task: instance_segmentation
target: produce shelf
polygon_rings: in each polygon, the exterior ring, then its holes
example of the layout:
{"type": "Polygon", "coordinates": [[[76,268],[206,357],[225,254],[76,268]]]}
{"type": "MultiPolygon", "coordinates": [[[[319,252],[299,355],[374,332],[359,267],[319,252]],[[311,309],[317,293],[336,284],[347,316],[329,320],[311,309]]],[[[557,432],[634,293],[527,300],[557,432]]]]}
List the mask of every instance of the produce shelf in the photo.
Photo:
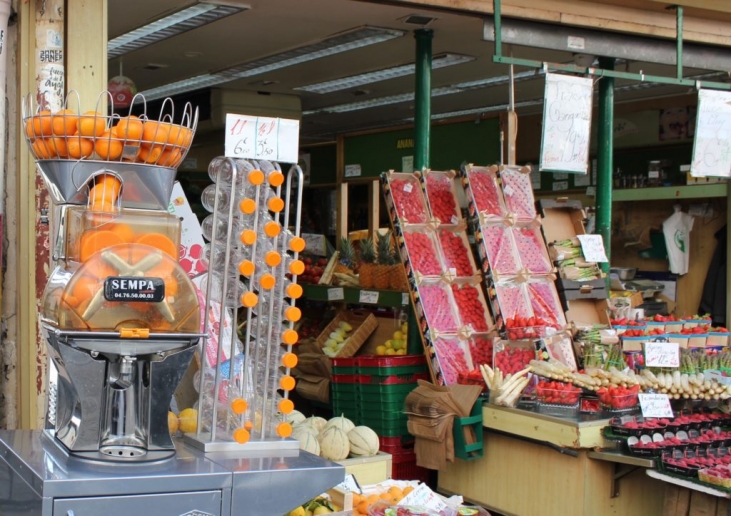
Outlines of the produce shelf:
{"type": "Polygon", "coordinates": [[[645,472],[650,477],[685,488],[697,491],[714,496],[724,498],[731,498],[731,491],[720,489],[710,485],[687,479],[683,479],[678,477],[662,473],[656,470],[649,469],[645,472]]]}
{"type": "Polygon", "coordinates": [[[699,185],[673,186],[667,187],[650,187],[631,189],[621,189],[613,190],[612,195],[612,200],[616,202],[633,201],[659,200],[664,199],[689,199],[700,198],[723,197],[727,197],[727,183],[717,183],[719,184],[699,185]]]}
{"type": "Polygon", "coordinates": [[[383,307],[401,307],[408,306],[410,302],[408,293],[389,290],[363,289],[352,287],[346,287],[306,284],[301,284],[303,291],[303,297],[310,300],[319,301],[344,302],[350,304],[356,304],[371,305],[383,307]],[[369,300],[376,298],[375,303],[369,300]],[[342,289],[342,298],[339,294],[342,289]]]}

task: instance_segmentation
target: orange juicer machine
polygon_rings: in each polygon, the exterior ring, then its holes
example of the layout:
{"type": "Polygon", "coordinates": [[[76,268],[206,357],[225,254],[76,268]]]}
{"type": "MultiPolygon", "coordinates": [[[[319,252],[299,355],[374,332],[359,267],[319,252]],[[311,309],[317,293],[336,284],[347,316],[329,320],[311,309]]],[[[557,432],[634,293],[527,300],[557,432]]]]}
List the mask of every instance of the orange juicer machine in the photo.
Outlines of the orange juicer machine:
{"type": "MultiPolygon", "coordinates": [[[[175,167],[131,159],[146,147],[150,155],[156,146],[169,147],[181,161],[191,144],[143,136],[142,127],[164,125],[168,135],[172,127],[184,128],[192,139],[197,121],[197,111],[186,105],[180,124],[139,118],[140,138],[133,142],[128,131],[123,134],[116,131],[122,120],[93,114],[91,134],[48,134],[43,116],[64,117],[61,124],[53,117],[51,127],[69,131],[75,116],[79,122],[84,117],[66,110],[57,114],[28,109],[30,102],[24,105],[25,135],[53,200],[54,225],[52,232],[54,267],[43,294],[40,321],[50,357],[57,372],[49,381],[49,406],[46,431],[65,453],[85,460],[134,462],[163,460],[176,454],[168,428],[168,413],[171,399],[201,339],[201,313],[196,288],[178,262],[181,222],[167,210],[176,172],[175,167]],[[69,144],[76,139],[90,139],[96,150],[80,159],[44,153],[56,138],[69,144]],[[103,155],[113,141],[122,148],[118,156],[103,155]]],[[[53,149],[61,149],[61,143],[55,142],[53,149]]]]}

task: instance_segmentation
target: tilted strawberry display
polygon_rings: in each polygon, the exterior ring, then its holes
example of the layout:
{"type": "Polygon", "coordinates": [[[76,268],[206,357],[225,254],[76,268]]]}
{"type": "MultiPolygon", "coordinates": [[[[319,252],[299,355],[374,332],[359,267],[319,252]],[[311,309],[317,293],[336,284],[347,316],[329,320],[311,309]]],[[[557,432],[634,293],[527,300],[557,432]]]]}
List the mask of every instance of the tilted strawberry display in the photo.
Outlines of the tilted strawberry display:
{"type": "Polygon", "coordinates": [[[530,176],[529,174],[523,173],[516,169],[505,168],[500,174],[500,178],[502,182],[502,188],[508,212],[516,215],[520,219],[532,219],[536,217],[535,202],[530,176]]]}
{"type": "Polygon", "coordinates": [[[510,228],[500,225],[490,225],[482,228],[483,240],[489,264],[491,269],[500,275],[516,275],[520,268],[520,264],[517,252],[512,236],[510,228]]]}
{"type": "Polygon", "coordinates": [[[429,325],[430,329],[442,332],[455,332],[458,328],[457,321],[453,315],[451,309],[452,305],[447,290],[439,285],[426,285],[422,284],[418,288],[419,297],[429,325]]]}
{"type": "Polygon", "coordinates": [[[425,223],[427,219],[427,212],[425,203],[422,195],[420,186],[417,179],[393,179],[390,183],[392,196],[396,212],[399,218],[408,223],[425,223]]]}
{"type": "Polygon", "coordinates": [[[466,359],[465,352],[457,339],[451,338],[438,338],[434,343],[434,347],[441,371],[446,385],[452,385],[458,383],[459,375],[469,372],[469,367],[466,359]]]}
{"type": "Polygon", "coordinates": [[[517,317],[505,319],[506,335],[509,340],[518,340],[542,337],[545,333],[545,327],[556,327],[557,325],[540,317],[533,316],[527,317],[515,316],[517,317]]]}
{"type": "Polygon", "coordinates": [[[487,308],[483,304],[479,295],[478,288],[472,285],[467,284],[463,285],[452,284],[451,287],[458,311],[463,325],[470,325],[475,332],[487,332],[489,329],[486,316],[487,312],[487,308]]]}
{"type": "Polygon", "coordinates": [[[452,192],[452,179],[445,174],[431,173],[426,174],[426,188],[427,196],[431,210],[433,216],[439,220],[441,224],[455,224],[459,222],[460,218],[460,211],[452,192]]]}
{"type": "Polygon", "coordinates": [[[477,335],[474,335],[469,342],[469,349],[474,366],[485,364],[492,366],[493,358],[493,342],[491,338],[477,335]]]}
{"type": "Polygon", "coordinates": [[[494,174],[486,171],[479,171],[472,168],[468,175],[469,183],[473,196],[475,205],[478,211],[487,215],[502,217],[506,214],[503,208],[502,195],[498,186],[497,179],[494,174]]]}
{"type": "Polygon", "coordinates": [[[523,268],[534,274],[544,274],[549,273],[552,269],[552,265],[548,256],[545,243],[537,228],[533,227],[517,227],[513,229],[513,236],[521,263],[523,268]]]}
{"type": "Polygon", "coordinates": [[[535,282],[531,281],[526,283],[527,295],[530,300],[533,314],[553,323],[561,326],[565,324],[565,317],[554,282],[550,281],[535,282]]]}
{"type": "Polygon", "coordinates": [[[405,231],[404,238],[410,261],[414,270],[424,275],[431,276],[429,275],[437,276],[442,273],[442,268],[434,244],[429,236],[425,233],[405,231]]]}
{"type": "Polygon", "coordinates": [[[474,275],[476,271],[469,258],[470,251],[466,246],[463,239],[460,235],[445,229],[440,229],[438,233],[439,244],[442,252],[442,256],[445,262],[445,268],[448,270],[453,269],[457,277],[466,277],[474,275]]]}

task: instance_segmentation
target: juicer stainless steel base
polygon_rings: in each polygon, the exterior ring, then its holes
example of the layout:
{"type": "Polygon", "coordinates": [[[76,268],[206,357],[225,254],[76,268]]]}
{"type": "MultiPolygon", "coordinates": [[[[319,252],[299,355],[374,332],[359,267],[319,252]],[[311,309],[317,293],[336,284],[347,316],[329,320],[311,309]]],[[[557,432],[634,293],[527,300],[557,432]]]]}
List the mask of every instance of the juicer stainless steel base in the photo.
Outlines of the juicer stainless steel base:
{"type": "Polygon", "coordinates": [[[164,516],[230,516],[237,513],[255,516],[279,516],[343,481],[345,472],[342,466],[305,452],[289,457],[287,453],[263,453],[249,452],[204,454],[176,440],[177,453],[171,459],[150,463],[120,463],[87,461],[68,454],[48,432],[24,430],[0,431],[0,516],[126,516],[130,514],[164,516]]]}

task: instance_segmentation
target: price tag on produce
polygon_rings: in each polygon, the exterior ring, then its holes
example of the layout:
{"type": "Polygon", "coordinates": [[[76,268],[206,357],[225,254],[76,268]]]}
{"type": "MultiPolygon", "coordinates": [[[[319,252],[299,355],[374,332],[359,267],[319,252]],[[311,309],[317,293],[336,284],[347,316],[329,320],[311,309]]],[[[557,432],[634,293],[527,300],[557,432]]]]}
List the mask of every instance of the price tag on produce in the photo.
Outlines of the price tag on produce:
{"type": "Polygon", "coordinates": [[[601,235],[577,235],[578,240],[579,239],[584,257],[587,262],[598,262],[596,263],[608,262],[604,246],[603,240],[601,235]]]}
{"type": "Polygon", "coordinates": [[[657,418],[674,417],[669,398],[667,394],[640,393],[638,396],[643,416],[647,418],[657,418]]]}
{"type": "Polygon", "coordinates": [[[679,344],[676,342],[644,342],[645,363],[645,367],[665,367],[676,368],[680,366],[680,357],[679,344]]]}
{"type": "Polygon", "coordinates": [[[339,489],[344,490],[357,493],[362,494],[362,490],[360,486],[352,473],[345,476],[345,480],[341,483],[336,486],[336,488],[341,488],[339,489]]]}
{"type": "Polygon", "coordinates": [[[404,305],[404,306],[409,304],[409,294],[405,292],[403,293],[402,294],[402,300],[401,304],[404,305]]]}
{"type": "Polygon", "coordinates": [[[327,290],[327,297],[328,301],[331,301],[344,300],[344,289],[342,288],[331,288],[327,290]]]}
{"type": "Polygon", "coordinates": [[[291,163],[297,163],[299,147],[299,120],[284,119],[233,114],[228,113],[226,117],[225,152],[226,157],[250,159],[264,159],[272,161],[291,163]]]}
{"type": "Polygon", "coordinates": [[[359,296],[359,302],[363,303],[367,303],[374,304],[378,303],[379,296],[379,292],[373,291],[361,290],[359,296]]]}
{"type": "Polygon", "coordinates": [[[441,511],[448,508],[446,503],[424,483],[421,483],[410,493],[400,501],[398,505],[421,507],[435,511],[441,511]]]}

